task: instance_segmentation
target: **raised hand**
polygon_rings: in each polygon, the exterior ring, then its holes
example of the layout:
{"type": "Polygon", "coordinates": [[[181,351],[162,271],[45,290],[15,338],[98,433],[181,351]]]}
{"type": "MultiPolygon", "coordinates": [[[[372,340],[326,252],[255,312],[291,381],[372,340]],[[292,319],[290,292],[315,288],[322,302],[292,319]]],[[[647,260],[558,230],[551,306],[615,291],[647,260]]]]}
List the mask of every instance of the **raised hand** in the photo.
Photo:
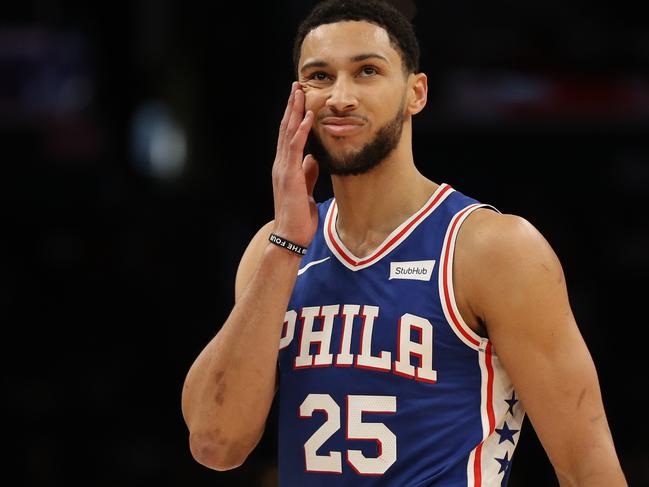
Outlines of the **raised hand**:
{"type": "Polygon", "coordinates": [[[303,158],[303,153],[307,138],[315,117],[311,110],[304,114],[305,104],[305,96],[298,82],[293,82],[291,92],[280,126],[277,150],[272,172],[275,218],[274,232],[284,238],[307,247],[314,236],[318,219],[317,207],[312,194],[318,175],[318,164],[310,154],[303,158]]]}

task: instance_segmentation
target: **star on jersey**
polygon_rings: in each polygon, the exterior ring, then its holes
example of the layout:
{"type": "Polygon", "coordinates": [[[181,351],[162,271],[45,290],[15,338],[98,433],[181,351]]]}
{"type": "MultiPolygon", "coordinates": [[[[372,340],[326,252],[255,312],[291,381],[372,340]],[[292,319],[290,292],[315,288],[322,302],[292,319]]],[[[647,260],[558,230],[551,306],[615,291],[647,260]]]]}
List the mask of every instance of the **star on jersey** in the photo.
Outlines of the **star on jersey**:
{"type": "Polygon", "coordinates": [[[511,414],[513,417],[514,413],[514,406],[518,401],[515,396],[515,391],[512,391],[512,397],[509,399],[505,399],[505,402],[508,403],[509,407],[507,413],[511,414]]]}
{"type": "Polygon", "coordinates": [[[506,421],[502,429],[494,429],[500,435],[499,444],[505,441],[509,441],[515,445],[514,435],[521,430],[511,429],[509,428],[506,421]]]}
{"type": "Polygon", "coordinates": [[[500,466],[500,470],[499,470],[498,474],[505,472],[506,473],[508,469],[509,469],[511,465],[511,461],[508,457],[508,453],[507,451],[504,457],[505,458],[497,458],[496,456],[495,460],[499,462],[500,466]]]}

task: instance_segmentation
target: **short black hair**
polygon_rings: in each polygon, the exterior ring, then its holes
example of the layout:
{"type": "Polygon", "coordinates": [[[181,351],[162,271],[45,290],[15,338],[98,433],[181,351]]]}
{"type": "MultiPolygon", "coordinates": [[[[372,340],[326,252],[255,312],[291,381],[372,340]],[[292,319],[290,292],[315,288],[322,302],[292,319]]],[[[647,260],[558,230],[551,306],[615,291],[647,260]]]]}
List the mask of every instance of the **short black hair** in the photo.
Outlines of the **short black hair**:
{"type": "Polygon", "coordinates": [[[296,74],[298,70],[298,64],[304,39],[310,31],[321,25],[345,21],[366,21],[383,28],[388,34],[391,44],[400,55],[404,71],[409,74],[419,72],[420,51],[418,42],[413,26],[406,16],[396,8],[383,0],[325,0],[315,6],[298,28],[293,47],[293,61],[296,74]]]}

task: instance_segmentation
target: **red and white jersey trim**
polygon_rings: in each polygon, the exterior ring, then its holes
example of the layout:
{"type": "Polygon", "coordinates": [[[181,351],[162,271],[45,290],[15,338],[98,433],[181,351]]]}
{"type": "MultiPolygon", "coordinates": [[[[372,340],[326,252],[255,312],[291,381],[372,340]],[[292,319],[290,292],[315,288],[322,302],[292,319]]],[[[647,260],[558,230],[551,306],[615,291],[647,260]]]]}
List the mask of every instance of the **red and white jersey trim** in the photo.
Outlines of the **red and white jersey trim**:
{"type": "Polygon", "coordinates": [[[453,283],[453,264],[455,248],[457,239],[461,225],[472,212],[481,208],[494,208],[488,205],[480,204],[473,204],[458,212],[453,218],[449,224],[442,249],[441,260],[438,276],[439,282],[438,286],[442,308],[449,324],[460,340],[473,349],[484,351],[487,339],[479,335],[470,328],[466,323],[460,313],[455,299],[453,283]]]}
{"type": "MultiPolygon", "coordinates": [[[[494,382],[496,374],[493,365],[493,358],[491,342],[486,339],[484,350],[480,351],[478,357],[481,374],[481,402],[480,407],[482,428],[483,430],[482,440],[474,449],[470,454],[467,466],[467,485],[470,487],[480,487],[494,485],[490,482],[485,482],[485,474],[487,470],[491,470],[489,462],[493,462],[492,449],[488,448],[489,452],[485,452],[485,441],[490,438],[494,431],[496,426],[496,419],[494,409],[494,382]]],[[[498,369],[498,376],[502,377],[502,370],[498,369]]],[[[498,397],[499,401],[505,399],[498,397]]]]}
{"type": "Polygon", "coordinates": [[[487,342],[484,352],[479,352],[478,357],[482,377],[481,400],[480,407],[483,431],[483,436],[481,442],[471,451],[467,464],[467,487],[485,487],[500,486],[505,473],[497,459],[505,459],[512,460],[525,415],[523,405],[519,401],[511,402],[514,397],[513,385],[492,348],[491,342],[487,342]],[[513,433],[510,441],[507,437],[503,438],[503,428],[513,433]]]}
{"type": "Polygon", "coordinates": [[[330,250],[343,265],[353,271],[357,271],[370,266],[392,251],[410,235],[421,222],[437,209],[444,200],[455,190],[447,184],[443,183],[436,190],[422,207],[397,228],[368,256],[361,258],[356,256],[345,247],[336,230],[336,224],[338,212],[337,203],[333,200],[327,212],[323,228],[325,240],[330,250]]]}

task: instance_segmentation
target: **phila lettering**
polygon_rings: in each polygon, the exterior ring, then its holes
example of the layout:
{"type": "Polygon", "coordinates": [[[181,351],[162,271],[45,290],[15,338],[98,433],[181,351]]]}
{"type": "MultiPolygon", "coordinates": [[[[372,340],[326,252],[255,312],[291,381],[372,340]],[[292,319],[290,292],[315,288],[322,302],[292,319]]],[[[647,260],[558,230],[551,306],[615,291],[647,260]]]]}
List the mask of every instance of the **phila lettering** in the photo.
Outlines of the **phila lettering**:
{"type": "Polygon", "coordinates": [[[377,355],[372,355],[372,338],[375,321],[379,318],[380,310],[378,306],[352,304],[305,307],[298,311],[288,310],[285,315],[279,349],[286,349],[297,336],[297,343],[291,349],[295,354],[293,365],[294,370],[318,367],[352,367],[392,373],[407,378],[430,383],[437,382],[437,371],[433,369],[433,326],[428,319],[408,313],[404,314],[399,318],[395,342],[396,357],[389,351],[379,351],[377,355]],[[352,336],[360,332],[359,350],[352,350],[352,336]],[[335,328],[340,330],[340,343],[332,343],[332,335],[335,328]],[[317,350],[311,354],[312,345],[317,350]]]}

